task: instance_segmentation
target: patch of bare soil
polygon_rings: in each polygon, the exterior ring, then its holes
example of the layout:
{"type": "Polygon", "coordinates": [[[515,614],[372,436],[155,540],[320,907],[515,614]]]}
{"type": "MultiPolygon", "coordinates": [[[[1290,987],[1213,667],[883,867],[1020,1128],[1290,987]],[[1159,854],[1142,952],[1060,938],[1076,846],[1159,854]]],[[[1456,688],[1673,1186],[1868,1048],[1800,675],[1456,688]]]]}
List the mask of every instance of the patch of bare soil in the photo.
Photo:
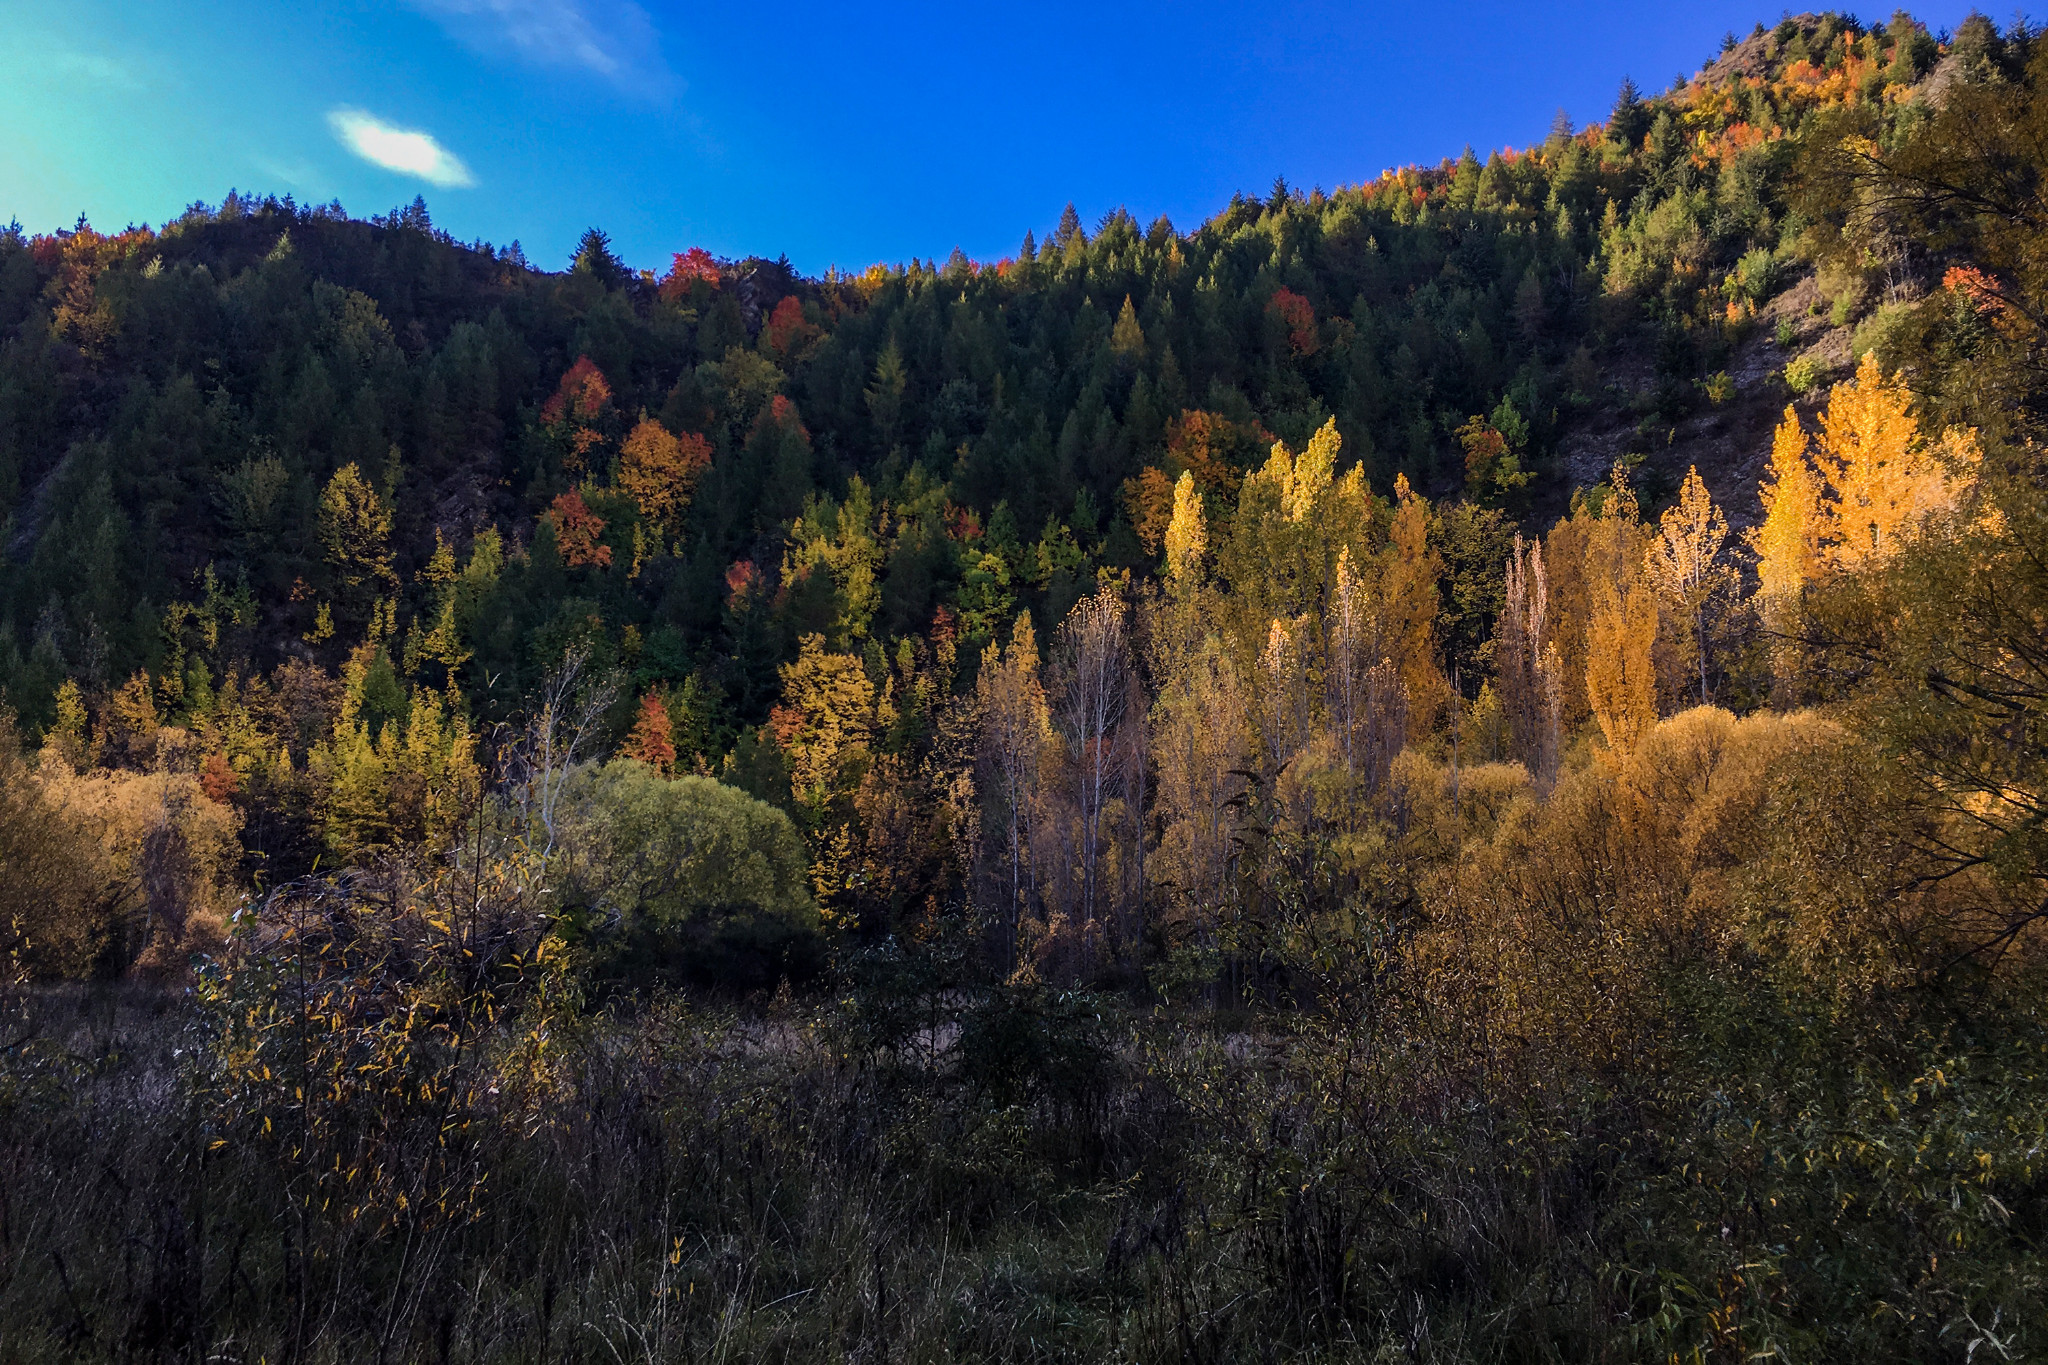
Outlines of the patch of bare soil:
{"type": "Polygon", "coordinates": [[[1759,485],[1769,459],[1772,435],[1788,403],[1810,421],[1831,384],[1851,373],[1851,326],[1835,326],[1812,310],[1820,297],[1811,273],[1769,301],[1725,365],[1735,392],[1718,406],[1704,401],[1676,423],[1660,423],[1650,412],[1655,385],[1654,356],[1649,346],[1622,344],[1602,360],[1608,382],[1599,401],[1567,427],[1558,451],[1561,480],[1537,507],[1535,520],[1544,524],[1568,509],[1571,492],[1597,484],[1627,451],[1648,449],[1637,482],[1651,491],[1673,492],[1694,467],[1735,528],[1747,528],[1761,520],[1759,485]],[[1783,378],[1785,366],[1802,355],[1819,362],[1821,378],[1804,396],[1795,396],[1783,378]],[[1776,335],[1782,323],[1790,322],[1791,345],[1781,347],[1776,335]]]}

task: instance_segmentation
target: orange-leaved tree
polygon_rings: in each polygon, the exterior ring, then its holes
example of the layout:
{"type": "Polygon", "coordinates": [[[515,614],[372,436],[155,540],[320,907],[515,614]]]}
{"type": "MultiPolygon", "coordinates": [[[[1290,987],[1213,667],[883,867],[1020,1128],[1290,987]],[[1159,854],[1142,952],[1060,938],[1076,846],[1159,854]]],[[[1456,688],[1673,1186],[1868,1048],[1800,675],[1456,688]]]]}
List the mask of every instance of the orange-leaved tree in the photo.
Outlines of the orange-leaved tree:
{"type": "Polygon", "coordinates": [[[673,727],[667,708],[657,693],[651,691],[643,695],[634,727],[621,748],[621,753],[656,769],[665,775],[671,772],[677,756],[673,741],[673,727]]]}
{"type": "Polygon", "coordinates": [[[593,453],[615,435],[612,391],[605,377],[587,355],[580,356],[563,375],[554,394],[543,404],[540,416],[541,429],[556,442],[564,470],[575,474],[594,464],[593,453]]]}
{"type": "Polygon", "coordinates": [[[1145,550],[1158,554],[1175,511],[1175,485],[1161,469],[1148,465],[1137,475],[1125,481],[1122,491],[1132,526],[1145,550]]]}
{"type": "Polygon", "coordinates": [[[674,534],[682,512],[687,508],[696,483],[711,461],[711,446],[704,436],[694,433],[672,434],[659,422],[644,415],[622,442],[617,481],[620,489],[631,498],[646,521],[667,534],[674,534]]]}
{"type": "Polygon", "coordinates": [[[764,326],[764,334],[769,348],[781,357],[788,358],[819,333],[819,329],[805,318],[801,301],[794,295],[787,295],[775,306],[764,326]]]}
{"type": "Polygon", "coordinates": [[[1449,684],[1437,659],[1437,621],[1440,608],[1440,586],[1445,567],[1442,555],[1429,536],[1429,504],[1413,490],[1405,475],[1397,474],[1395,482],[1396,510],[1389,530],[1387,560],[1380,582],[1380,607],[1391,656],[1400,672],[1408,700],[1410,738],[1419,738],[1428,732],[1449,697],[1449,684]]]}
{"type": "Polygon", "coordinates": [[[1294,355],[1305,356],[1316,351],[1319,345],[1319,335],[1313,306],[1307,298],[1284,286],[1275,292],[1268,304],[1268,311],[1286,330],[1289,347],[1294,355]]]}
{"type": "Polygon", "coordinates": [[[1168,424],[1165,470],[1170,474],[1180,469],[1192,473],[1203,491],[1234,498],[1243,477],[1243,470],[1270,449],[1276,438],[1256,422],[1240,423],[1222,415],[1200,410],[1185,410],[1168,424]]]}
{"type": "Polygon", "coordinates": [[[612,548],[600,540],[607,522],[589,508],[579,490],[572,489],[554,498],[548,516],[555,530],[559,552],[568,567],[608,567],[612,560],[612,548]]]}
{"type": "Polygon", "coordinates": [[[685,251],[673,254],[671,268],[661,281],[659,292],[662,298],[668,300],[687,299],[694,285],[700,282],[715,288],[721,283],[722,272],[714,259],[703,247],[692,247],[685,251]]]}

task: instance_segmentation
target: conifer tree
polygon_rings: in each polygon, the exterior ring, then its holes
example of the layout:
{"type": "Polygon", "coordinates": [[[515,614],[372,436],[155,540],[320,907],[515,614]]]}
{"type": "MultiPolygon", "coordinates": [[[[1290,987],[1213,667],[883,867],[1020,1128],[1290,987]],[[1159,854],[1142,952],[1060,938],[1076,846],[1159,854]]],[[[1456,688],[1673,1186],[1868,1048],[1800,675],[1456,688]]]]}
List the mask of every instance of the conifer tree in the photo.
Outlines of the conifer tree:
{"type": "Polygon", "coordinates": [[[907,386],[908,375],[901,350],[893,337],[878,356],[872,383],[865,390],[866,403],[885,451],[897,445],[901,433],[902,405],[907,386]]]}
{"type": "Polygon", "coordinates": [[[1648,117],[1638,88],[1632,78],[1625,77],[1619,89],[1607,126],[1608,135],[1628,150],[1639,145],[1648,127],[1648,117]]]}
{"type": "Polygon", "coordinates": [[[1110,344],[1112,353],[1121,359],[1134,364],[1143,360],[1146,348],[1146,340],[1130,298],[1127,293],[1112,330],[1110,344]]]}
{"type": "Polygon", "coordinates": [[[368,621],[377,598],[397,585],[391,543],[392,519],[389,508],[353,462],[338,469],[324,488],[319,504],[319,535],[336,589],[336,604],[350,623],[360,625],[368,621]]]}

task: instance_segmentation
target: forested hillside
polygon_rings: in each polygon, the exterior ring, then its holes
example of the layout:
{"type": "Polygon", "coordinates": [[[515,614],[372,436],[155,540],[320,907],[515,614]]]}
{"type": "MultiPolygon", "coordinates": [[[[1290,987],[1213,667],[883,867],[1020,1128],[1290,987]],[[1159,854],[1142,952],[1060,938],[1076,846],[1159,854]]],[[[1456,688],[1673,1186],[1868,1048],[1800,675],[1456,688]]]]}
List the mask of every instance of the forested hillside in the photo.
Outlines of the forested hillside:
{"type": "Polygon", "coordinates": [[[0,938],[12,979],[0,1042],[0,1184],[61,1190],[48,1213],[0,1201],[1,1324],[31,1358],[232,1352],[224,1358],[873,1358],[2014,1359],[2044,1339],[2041,984],[2048,499],[2040,453],[2048,283],[2048,48],[2024,22],[1932,34],[1904,13],[1874,28],[1833,13],[1762,25],[1662,95],[1624,85],[1604,124],[1336,187],[1240,195],[1202,225],[1064,217],[1011,255],[827,273],[682,247],[661,271],[631,269],[594,227],[563,271],[435,230],[424,202],[375,219],[235,193],[160,227],[0,235],[0,938]],[[74,1153],[118,1140],[127,1176],[81,1175],[74,1153]]]}

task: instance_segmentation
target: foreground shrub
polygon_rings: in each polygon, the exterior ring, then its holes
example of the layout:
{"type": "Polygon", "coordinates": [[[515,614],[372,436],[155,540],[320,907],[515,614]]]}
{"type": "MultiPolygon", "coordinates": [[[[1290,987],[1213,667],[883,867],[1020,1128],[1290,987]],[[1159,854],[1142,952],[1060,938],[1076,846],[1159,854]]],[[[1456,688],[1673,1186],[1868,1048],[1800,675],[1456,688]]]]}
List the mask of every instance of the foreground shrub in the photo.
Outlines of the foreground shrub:
{"type": "Polygon", "coordinates": [[[631,758],[577,773],[565,787],[562,853],[554,865],[556,911],[583,951],[595,981],[623,986],[694,985],[750,990],[814,978],[823,966],[825,943],[809,884],[809,852],[789,816],[774,807],[706,777],[669,778],[631,758]]]}
{"type": "Polygon", "coordinates": [[[38,979],[118,974],[133,969],[158,974],[181,974],[191,953],[218,948],[237,892],[239,816],[230,806],[209,798],[198,775],[161,766],[155,771],[98,770],[75,773],[60,751],[48,746],[34,763],[22,753],[11,719],[0,718],[0,937],[0,952],[38,979]]]}

